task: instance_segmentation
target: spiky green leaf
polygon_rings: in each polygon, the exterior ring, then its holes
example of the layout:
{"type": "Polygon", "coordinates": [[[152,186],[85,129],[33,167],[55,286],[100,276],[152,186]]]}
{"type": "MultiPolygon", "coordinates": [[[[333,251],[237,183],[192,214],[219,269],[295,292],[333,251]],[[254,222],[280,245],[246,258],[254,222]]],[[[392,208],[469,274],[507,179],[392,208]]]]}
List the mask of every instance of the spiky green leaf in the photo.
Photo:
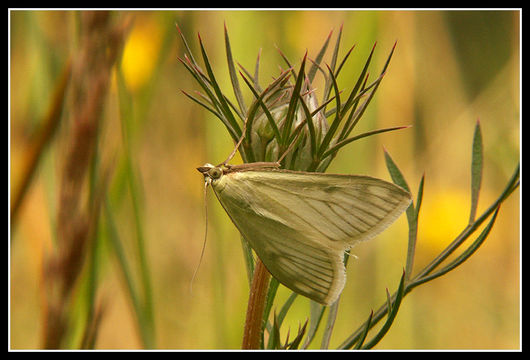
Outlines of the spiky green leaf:
{"type": "Polygon", "coordinates": [[[241,114],[245,114],[246,110],[246,106],[243,97],[239,84],[236,72],[233,58],[229,38],[226,23],[224,25],[225,45],[230,78],[236,99],[238,103],[241,114]]]}
{"type": "Polygon", "coordinates": [[[477,121],[473,138],[472,153],[471,176],[471,207],[470,212],[469,223],[472,223],[475,219],[479,196],[480,189],[481,185],[483,164],[483,152],[482,137],[480,125],[480,121],[477,121]]]}

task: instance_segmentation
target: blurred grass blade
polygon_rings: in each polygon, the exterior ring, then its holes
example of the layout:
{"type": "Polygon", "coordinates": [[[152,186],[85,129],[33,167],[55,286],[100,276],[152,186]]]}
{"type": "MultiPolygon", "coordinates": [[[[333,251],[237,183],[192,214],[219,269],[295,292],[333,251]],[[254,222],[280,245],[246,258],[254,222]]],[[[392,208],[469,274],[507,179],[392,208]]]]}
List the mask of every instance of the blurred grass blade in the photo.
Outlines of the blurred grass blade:
{"type": "Polygon", "coordinates": [[[301,347],[306,350],[311,343],[318,329],[322,319],[324,313],[326,309],[326,307],[314,301],[310,301],[310,325],[308,330],[308,334],[303,346],[301,347]]]}
{"type": "MultiPolygon", "coordinates": [[[[99,277],[98,272],[100,263],[99,260],[102,256],[101,245],[101,238],[100,213],[103,207],[104,198],[107,191],[110,175],[110,171],[104,171],[102,175],[98,174],[101,166],[100,161],[99,147],[95,145],[93,156],[91,160],[89,172],[89,198],[91,202],[90,206],[93,210],[99,212],[95,218],[94,233],[89,243],[90,248],[89,250],[85,280],[86,286],[86,295],[84,296],[86,304],[86,321],[83,331],[83,336],[80,342],[79,348],[83,349],[93,348],[99,328],[102,312],[95,308],[99,277]],[[98,186],[98,179],[99,176],[103,177],[98,186]]],[[[99,138],[99,131],[95,134],[99,138]]],[[[100,139],[96,139],[96,145],[100,139]]]]}
{"type": "MultiPolygon", "coordinates": [[[[368,320],[366,322],[366,326],[365,326],[360,338],[359,339],[353,348],[354,349],[356,350],[361,349],[362,345],[363,345],[367,335],[369,331],[371,326],[371,322],[373,315],[373,309],[370,313],[368,320]]],[[[346,348],[350,348],[352,344],[348,344],[346,348]]]]}
{"type": "Polygon", "coordinates": [[[119,62],[117,68],[117,77],[120,118],[122,126],[122,135],[126,166],[126,176],[128,180],[136,234],[136,250],[139,259],[140,273],[143,292],[143,297],[144,303],[143,310],[146,320],[147,334],[149,334],[148,343],[144,344],[149,348],[154,348],[154,317],[152,295],[152,289],[147,258],[147,252],[144,239],[143,217],[140,213],[141,204],[139,203],[141,195],[137,178],[132,161],[133,157],[130,145],[130,129],[132,126],[133,117],[132,108],[132,97],[126,88],[125,81],[119,62]]]}
{"type": "MultiPolygon", "coordinates": [[[[55,133],[59,126],[66,98],[66,94],[72,70],[72,60],[68,59],[55,86],[48,111],[42,122],[43,124],[42,129],[38,134],[37,138],[26,151],[20,183],[15,186],[11,185],[10,222],[12,232],[15,227],[17,222],[20,207],[29,188],[36,170],[46,147],[51,141],[55,133]]],[[[12,235],[10,241],[15,237],[12,235]]]]}
{"type": "Polygon", "coordinates": [[[101,323],[104,315],[108,306],[105,300],[98,302],[94,308],[94,304],[90,305],[93,307],[92,313],[88,319],[82,338],[78,347],[78,349],[83,350],[94,350],[98,335],[101,328],[101,323]]]}
{"type": "Polygon", "coordinates": [[[252,251],[252,249],[246,240],[241,236],[240,237],[242,245],[245,263],[247,273],[247,277],[249,282],[249,286],[250,286],[252,282],[252,278],[255,266],[252,251]]]}
{"type": "MultiPolygon", "coordinates": [[[[391,306],[388,312],[388,316],[386,321],[380,330],[366,345],[361,348],[364,349],[370,349],[374,347],[384,336],[390,328],[396,316],[402,300],[405,293],[405,270],[403,273],[399,285],[393,305],[389,299],[388,301],[388,306],[391,306]]],[[[387,297],[390,299],[390,296],[387,297]]]]}
{"type": "Polygon", "coordinates": [[[480,121],[477,121],[473,138],[472,153],[471,176],[471,207],[470,212],[469,223],[472,223],[475,219],[479,196],[480,189],[481,185],[483,164],[483,150],[482,137],[480,125],[480,121]]]}
{"type": "Polygon", "coordinates": [[[225,43],[227,59],[229,72],[230,77],[235,96],[239,106],[240,111],[243,116],[241,117],[245,118],[245,112],[246,106],[244,102],[243,95],[240,88],[234,64],[227,28],[225,22],[224,27],[225,43]]]}
{"type": "Polygon", "coordinates": [[[145,348],[150,348],[151,341],[151,337],[148,332],[149,326],[147,326],[144,312],[137,290],[135,289],[132,272],[127,262],[126,255],[121,243],[113,216],[113,212],[109,203],[108,199],[105,199],[105,212],[106,226],[111,247],[116,257],[118,264],[118,266],[124,278],[130,301],[131,301],[138,326],[137,327],[142,343],[145,348]]]}
{"type": "MultiPolygon", "coordinates": [[[[326,325],[323,336],[322,335],[321,349],[326,349],[328,348],[335,323],[338,312],[341,294],[339,297],[330,307],[327,320],[326,325]]],[[[349,250],[344,253],[343,259],[344,267],[347,267],[350,256],[350,252],[349,250]]]]}
{"type": "MultiPolygon", "coordinates": [[[[335,323],[336,318],[338,311],[339,301],[338,299],[335,303],[330,306],[329,305],[328,319],[327,317],[326,328],[325,326],[323,337],[322,335],[321,349],[328,349],[335,323]]],[[[340,300],[340,295],[339,298],[340,300]]]]}

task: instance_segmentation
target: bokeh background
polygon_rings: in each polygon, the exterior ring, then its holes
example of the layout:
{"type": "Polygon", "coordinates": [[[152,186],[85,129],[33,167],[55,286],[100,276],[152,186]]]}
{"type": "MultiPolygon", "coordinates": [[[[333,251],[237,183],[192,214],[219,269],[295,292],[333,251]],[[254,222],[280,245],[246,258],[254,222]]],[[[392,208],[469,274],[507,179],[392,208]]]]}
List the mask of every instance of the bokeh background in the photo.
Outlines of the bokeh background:
{"type": "MultiPolygon", "coordinates": [[[[500,194],[520,159],[520,11],[199,11],[150,11],[112,12],[116,22],[129,15],[135,18],[119,64],[132,101],[128,143],[138,186],[133,192],[124,182],[124,151],[116,78],[111,82],[101,120],[99,155],[114,165],[107,195],[120,239],[135,283],[140,284],[138,250],[147,258],[154,323],[154,345],[162,349],[239,349],[248,295],[248,285],[239,235],[211,193],[209,197],[209,234],[204,258],[190,292],[190,281],[198,263],[205,232],[203,177],[194,169],[206,162],[218,163],[224,160],[234,146],[220,121],[180,92],[200,89],[178,59],[185,53],[174,23],[178,23],[197,59],[201,57],[196,33],[200,33],[215,73],[225,92],[232,96],[224,46],[223,25],[227,27],[235,60],[253,72],[256,56],[261,51],[261,82],[264,88],[285,64],[276,50],[277,46],[297,68],[306,50],[314,58],[331,30],[333,45],[341,25],[343,29],[341,57],[353,44],[357,44],[339,79],[340,89],[350,90],[374,43],[378,42],[370,72],[378,75],[395,41],[397,46],[388,70],[357,131],[404,125],[413,127],[357,141],[342,150],[327,172],[366,174],[390,180],[384,164],[383,148],[391,154],[416,194],[421,176],[425,174],[424,198],[420,218],[415,270],[420,270],[464,229],[469,216],[471,145],[475,123],[480,120],[484,145],[484,174],[478,210],[479,214],[500,194]],[[146,246],[137,248],[138,230],[146,246]],[[140,214],[140,229],[134,215],[140,214]]],[[[520,193],[517,189],[503,206],[489,238],[471,259],[445,276],[416,289],[405,298],[394,325],[377,349],[520,349],[520,193]]],[[[78,41],[78,13],[73,11],[14,11],[9,12],[10,28],[10,191],[19,184],[25,156],[49,106],[60,74],[78,41]]],[[[69,127],[62,123],[43,155],[16,220],[9,230],[10,348],[15,349],[39,349],[43,340],[43,271],[46,254],[54,251],[59,179],[69,127]]],[[[348,278],[330,347],[336,347],[386,300],[385,289],[395,290],[405,264],[407,229],[404,216],[375,240],[356,247],[348,268],[348,278]]],[[[105,304],[94,345],[97,349],[136,349],[144,347],[132,304],[102,219],[98,235],[96,302],[105,304]]],[[[77,286],[69,312],[72,329],[63,346],[76,349],[83,324],[85,269],[77,286]]],[[[299,296],[286,321],[294,332],[308,314],[309,302],[299,296]]],[[[278,305],[290,292],[280,287],[278,305]]]]}

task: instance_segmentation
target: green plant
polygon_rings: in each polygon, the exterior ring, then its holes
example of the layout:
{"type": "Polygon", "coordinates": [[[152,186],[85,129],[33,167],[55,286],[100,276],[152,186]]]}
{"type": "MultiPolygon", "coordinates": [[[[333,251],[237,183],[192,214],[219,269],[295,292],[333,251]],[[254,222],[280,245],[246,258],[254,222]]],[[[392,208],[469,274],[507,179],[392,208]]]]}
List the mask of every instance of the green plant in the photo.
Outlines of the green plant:
{"type": "MultiPolygon", "coordinates": [[[[275,161],[289,148],[289,154],[281,161],[284,169],[324,172],[342,147],[362,138],[408,127],[402,126],[375,130],[351,136],[383,79],[394,51],[394,45],[381,72],[376,78],[369,81],[368,70],[374,51],[374,46],[350,93],[345,97],[338,88],[337,79],[353,48],[339,61],[339,51],[342,28],[333,47],[331,65],[323,64],[322,60],[330,44],[331,33],[310,65],[306,53],[296,70],[287,57],[279,52],[287,66],[264,90],[259,83],[259,55],[253,74],[240,65],[237,73],[226,26],[224,31],[227,62],[235,103],[222,90],[215,76],[209,59],[199,35],[200,54],[204,64],[204,71],[195,58],[183,34],[177,26],[186,50],[184,57],[179,59],[201,87],[203,92],[195,96],[183,91],[185,95],[219,118],[235,144],[244,135],[239,151],[244,162],[275,161]],[[318,72],[324,76],[325,86],[319,103],[311,86],[318,72]],[[240,77],[253,96],[252,104],[246,106],[239,79],[240,77]]],[[[392,295],[387,291],[387,302],[370,314],[366,322],[344,339],[339,349],[371,349],[381,340],[391,327],[404,297],[414,288],[443,275],[465,262],[480,246],[487,237],[495,221],[501,204],[519,186],[519,165],[498,198],[478,217],[476,212],[482,176],[482,136],[479,122],[477,122],[473,139],[471,174],[471,206],[469,223],[451,243],[424,268],[417,273],[413,272],[419,214],[423,195],[424,176],[420,182],[416,198],[407,211],[409,234],[406,265],[397,290],[392,295]],[[473,242],[451,261],[444,261],[480,228],[486,220],[490,220],[473,242]],[[368,336],[372,327],[385,318],[384,323],[375,335],[368,336]]],[[[259,259],[254,260],[251,248],[242,240],[251,290],[248,304],[243,343],[243,348],[289,349],[306,348],[311,344],[327,308],[312,301],[308,319],[292,339],[280,340],[280,330],[284,319],[297,295],[293,293],[276,314],[270,315],[279,283],[269,275],[259,259]]],[[[320,348],[328,349],[340,301],[330,306],[320,348]]],[[[389,154],[385,152],[386,165],[394,182],[411,192],[403,175],[389,154]]]]}
{"type": "MultiPolygon", "coordinates": [[[[65,67],[64,75],[54,99],[53,106],[37,147],[33,149],[36,155],[23,183],[26,189],[29,184],[34,170],[43,152],[45,143],[51,140],[52,135],[61,120],[61,110],[65,100],[67,86],[69,93],[66,122],[71,128],[61,170],[56,232],[56,248],[46,256],[42,280],[44,317],[42,347],[49,349],[70,347],[73,342],[74,323],[76,303],[79,299],[76,290],[81,282],[85,286],[87,304],[84,310],[85,321],[78,347],[92,347],[95,341],[104,306],[95,302],[96,282],[96,257],[98,241],[98,226],[110,175],[109,169],[98,170],[98,137],[101,124],[101,116],[111,76],[111,70],[120,57],[130,24],[130,19],[116,19],[108,12],[85,12],[79,15],[80,39],[79,51],[65,67]],[[83,189],[88,183],[89,195],[85,198],[83,189]],[[83,277],[83,270],[86,266],[88,275],[83,277]]],[[[16,197],[19,205],[24,194],[16,197]]]]}
{"type": "MultiPolygon", "coordinates": [[[[113,302],[101,287],[108,275],[108,263],[115,260],[117,271],[123,282],[127,299],[130,303],[140,342],[144,348],[156,348],[156,340],[152,282],[146,246],[145,222],[142,202],[143,190],[134,152],[134,135],[139,123],[145,120],[159,71],[151,75],[150,82],[143,89],[134,94],[128,89],[121,66],[123,50],[134,22],[132,14],[104,11],[49,12],[53,18],[67,19],[75,24],[77,31],[68,45],[72,55],[64,59],[59,58],[60,51],[53,47],[47,48],[45,54],[53,58],[62,69],[60,78],[56,82],[47,111],[33,141],[26,147],[21,181],[13,187],[10,219],[12,235],[20,226],[20,210],[28,197],[29,190],[39,174],[50,172],[50,164],[46,164],[46,157],[56,157],[59,164],[57,190],[54,182],[46,189],[53,194],[57,191],[58,201],[50,206],[50,213],[57,213],[50,220],[53,242],[51,248],[45,251],[39,282],[41,293],[40,347],[50,349],[92,349],[96,346],[101,327],[113,302]],[[118,115],[116,122],[121,126],[122,148],[112,154],[110,162],[105,156],[110,150],[105,139],[110,121],[106,113],[112,113],[112,79],[116,75],[118,115]],[[132,206],[133,236],[125,235],[120,227],[119,209],[128,200],[132,206]]],[[[158,61],[163,61],[173,39],[173,28],[164,25],[165,31],[158,61]]],[[[172,16],[161,14],[160,21],[172,21],[172,16]]],[[[28,11],[27,16],[36,22],[39,17],[28,11]]],[[[56,26],[69,29],[61,23],[56,26]]]]}

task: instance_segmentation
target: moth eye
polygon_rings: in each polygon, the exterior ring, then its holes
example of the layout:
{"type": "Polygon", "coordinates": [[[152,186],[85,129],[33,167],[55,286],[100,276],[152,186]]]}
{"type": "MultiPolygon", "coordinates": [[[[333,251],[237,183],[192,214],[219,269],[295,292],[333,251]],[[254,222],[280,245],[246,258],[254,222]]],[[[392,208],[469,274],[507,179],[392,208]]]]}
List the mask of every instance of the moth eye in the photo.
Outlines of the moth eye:
{"type": "Polygon", "coordinates": [[[213,179],[217,179],[221,177],[222,173],[222,171],[218,168],[212,168],[209,172],[209,176],[213,179]]]}

